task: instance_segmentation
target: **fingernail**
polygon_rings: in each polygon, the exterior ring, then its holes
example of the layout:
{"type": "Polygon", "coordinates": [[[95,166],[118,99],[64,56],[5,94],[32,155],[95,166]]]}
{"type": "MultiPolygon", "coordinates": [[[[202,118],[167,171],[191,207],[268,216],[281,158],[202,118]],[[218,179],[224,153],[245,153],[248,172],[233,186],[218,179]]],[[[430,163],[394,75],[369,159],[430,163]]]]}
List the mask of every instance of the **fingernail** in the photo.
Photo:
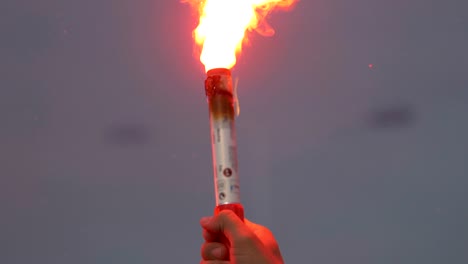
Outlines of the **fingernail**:
{"type": "Polygon", "coordinates": [[[203,225],[204,225],[208,224],[211,218],[212,217],[204,217],[200,220],[200,224],[203,225]]]}
{"type": "Polygon", "coordinates": [[[223,256],[223,249],[218,247],[218,248],[213,249],[212,252],[211,252],[214,257],[218,258],[222,258],[223,256]]]}

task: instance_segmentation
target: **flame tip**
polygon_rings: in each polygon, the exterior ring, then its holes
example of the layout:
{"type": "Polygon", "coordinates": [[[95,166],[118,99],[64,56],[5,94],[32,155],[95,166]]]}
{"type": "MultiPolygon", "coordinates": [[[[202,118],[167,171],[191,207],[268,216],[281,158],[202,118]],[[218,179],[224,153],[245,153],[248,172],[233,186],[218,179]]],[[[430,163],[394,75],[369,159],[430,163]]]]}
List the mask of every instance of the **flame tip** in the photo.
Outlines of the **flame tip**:
{"type": "Polygon", "coordinates": [[[195,41],[201,48],[200,57],[200,61],[204,64],[206,73],[211,69],[222,68],[231,69],[236,63],[236,57],[240,52],[243,46],[248,40],[246,32],[255,31],[261,35],[266,36],[273,36],[275,33],[274,29],[266,22],[266,17],[273,11],[278,9],[285,10],[289,10],[299,0],[192,0],[180,0],[185,3],[189,3],[192,7],[196,8],[199,14],[199,24],[193,33],[195,41]]]}

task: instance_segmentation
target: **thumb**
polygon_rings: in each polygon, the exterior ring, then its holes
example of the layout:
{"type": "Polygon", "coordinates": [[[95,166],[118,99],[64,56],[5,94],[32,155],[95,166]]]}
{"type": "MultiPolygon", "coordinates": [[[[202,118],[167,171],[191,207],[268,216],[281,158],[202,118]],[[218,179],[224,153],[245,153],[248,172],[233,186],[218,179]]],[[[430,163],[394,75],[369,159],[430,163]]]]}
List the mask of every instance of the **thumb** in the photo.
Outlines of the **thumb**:
{"type": "Polygon", "coordinates": [[[201,226],[209,232],[215,234],[224,234],[229,241],[230,241],[232,245],[242,241],[252,239],[255,237],[254,233],[250,229],[235,213],[229,210],[225,210],[220,212],[216,216],[207,218],[203,218],[200,222],[201,226]]]}

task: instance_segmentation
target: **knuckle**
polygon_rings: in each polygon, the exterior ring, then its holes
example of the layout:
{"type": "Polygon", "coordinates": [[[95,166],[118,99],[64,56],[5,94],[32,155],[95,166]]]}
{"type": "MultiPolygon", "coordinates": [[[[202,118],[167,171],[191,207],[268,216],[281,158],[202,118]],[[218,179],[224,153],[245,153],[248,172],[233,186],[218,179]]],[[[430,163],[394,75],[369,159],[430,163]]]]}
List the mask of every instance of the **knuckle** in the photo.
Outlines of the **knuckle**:
{"type": "Polygon", "coordinates": [[[214,237],[210,232],[209,232],[205,230],[203,230],[203,234],[202,235],[205,240],[205,241],[210,242],[214,240],[213,236],[214,237]]]}
{"type": "Polygon", "coordinates": [[[216,260],[221,257],[218,255],[214,255],[213,250],[219,249],[223,250],[224,246],[224,245],[218,242],[210,242],[208,243],[203,243],[201,247],[201,256],[203,260],[216,260]]]}
{"type": "Polygon", "coordinates": [[[202,244],[200,251],[201,257],[206,260],[207,259],[209,258],[210,252],[210,245],[207,243],[203,243],[205,244],[202,244]]]}

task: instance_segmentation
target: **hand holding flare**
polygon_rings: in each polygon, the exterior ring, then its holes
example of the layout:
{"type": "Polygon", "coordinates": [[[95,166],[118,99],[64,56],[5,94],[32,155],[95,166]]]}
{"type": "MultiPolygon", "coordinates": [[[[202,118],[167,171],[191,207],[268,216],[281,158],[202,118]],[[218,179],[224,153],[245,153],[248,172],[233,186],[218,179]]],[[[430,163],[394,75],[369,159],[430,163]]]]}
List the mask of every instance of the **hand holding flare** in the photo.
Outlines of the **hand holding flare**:
{"type": "Polygon", "coordinates": [[[216,221],[210,221],[202,223],[203,228],[209,233],[220,233],[214,237],[205,236],[206,242],[202,251],[203,263],[236,263],[240,264],[261,263],[284,263],[275,240],[271,233],[266,229],[260,229],[269,232],[257,234],[251,231],[262,227],[244,220],[244,211],[240,199],[240,193],[237,160],[237,149],[235,129],[235,104],[237,104],[236,85],[233,90],[231,70],[236,65],[236,56],[240,53],[243,43],[247,40],[246,35],[247,31],[256,31],[263,35],[270,36],[274,34],[274,30],[267,24],[265,18],[272,11],[276,9],[289,9],[299,0],[182,0],[189,3],[197,9],[199,16],[199,24],[193,33],[195,41],[201,50],[200,55],[200,61],[204,64],[207,77],[205,84],[205,90],[209,107],[211,135],[216,201],[215,213],[222,226],[230,226],[225,223],[232,223],[233,230],[226,229],[221,232],[216,226],[216,221]],[[248,244],[242,243],[245,239],[237,239],[233,236],[229,236],[230,232],[239,232],[243,230],[252,243],[248,244]],[[239,249],[246,245],[244,253],[239,249]],[[259,238],[268,238],[263,241],[259,238]],[[216,250],[218,254],[212,255],[216,250]]]}

